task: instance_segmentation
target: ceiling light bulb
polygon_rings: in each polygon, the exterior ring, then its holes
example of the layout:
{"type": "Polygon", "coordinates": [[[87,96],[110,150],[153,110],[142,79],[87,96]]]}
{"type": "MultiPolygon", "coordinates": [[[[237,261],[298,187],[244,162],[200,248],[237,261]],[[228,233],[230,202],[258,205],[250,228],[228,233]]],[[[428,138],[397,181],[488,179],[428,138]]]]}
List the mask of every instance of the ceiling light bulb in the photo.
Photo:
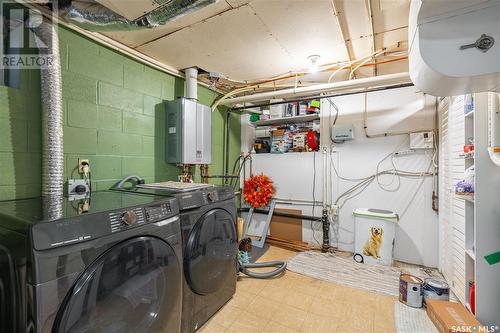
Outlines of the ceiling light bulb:
{"type": "Polygon", "coordinates": [[[310,73],[315,73],[319,71],[319,68],[318,61],[320,58],[320,56],[318,55],[312,55],[308,57],[308,59],[311,63],[310,67],[309,68],[310,73]]]}

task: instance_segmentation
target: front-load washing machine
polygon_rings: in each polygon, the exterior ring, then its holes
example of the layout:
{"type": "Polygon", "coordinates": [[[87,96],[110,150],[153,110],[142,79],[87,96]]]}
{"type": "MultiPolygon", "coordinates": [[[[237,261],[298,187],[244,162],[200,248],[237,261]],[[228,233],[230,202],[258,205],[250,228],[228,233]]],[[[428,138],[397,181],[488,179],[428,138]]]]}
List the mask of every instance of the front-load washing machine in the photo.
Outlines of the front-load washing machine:
{"type": "Polygon", "coordinates": [[[232,298],[236,289],[237,271],[237,248],[236,209],[234,191],[231,187],[213,186],[199,186],[193,185],[193,189],[186,188],[186,185],[179,184],[179,188],[160,188],[152,186],[137,187],[127,190],[135,193],[159,195],[174,195],[178,200],[180,209],[183,249],[184,279],[182,315],[182,332],[194,332],[213,316],[222,306],[232,298]]]}
{"type": "Polygon", "coordinates": [[[107,191],[93,193],[91,198],[71,201],[66,198],[48,200],[39,198],[0,202],[0,318],[0,332],[42,332],[46,333],[87,332],[119,333],[130,332],[180,332],[182,301],[182,242],[177,199],[170,197],[143,196],[107,191]]]}

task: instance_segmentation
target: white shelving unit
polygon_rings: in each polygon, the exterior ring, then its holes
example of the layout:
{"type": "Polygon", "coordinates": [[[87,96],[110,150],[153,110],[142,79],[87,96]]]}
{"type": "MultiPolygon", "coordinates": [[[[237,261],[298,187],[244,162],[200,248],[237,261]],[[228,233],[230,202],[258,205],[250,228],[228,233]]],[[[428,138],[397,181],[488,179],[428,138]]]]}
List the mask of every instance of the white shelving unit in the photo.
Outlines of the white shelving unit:
{"type": "Polygon", "coordinates": [[[500,168],[495,166],[491,161],[487,152],[488,142],[488,93],[479,93],[474,95],[474,111],[464,115],[464,144],[469,144],[469,138],[474,138],[474,157],[464,157],[464,170],[471,166],[475,167],[475,195],[455,195],[454,197],[464,202],[463,218],[464,222],[464,249],[463,258],[459,258],[458,262],[464,261],[465,269],[463,283],[465,283],[465,298],[460,299],[471,312],[470,287],[470,280],[475,282],[475,315],[483,325],[500,325],[499,311],[500,307],[500,289],[499,285],[500,277],[500,265],[489,265],[483,257],[498,250],[498,245],[500,241],[500,220],[498,213],[500,186],[500,168]]]}
{"type": "Polygon", "coordinates": [[[468,265],[470,272],[476,283],[475,312],[477,319],[484,325],[493,325],[500,326],[500,264],[489,265],[484,257],[500,250],[500,220],[499,209],[500,201],[499,197],[500,189],[500,168],[491,161],[487,150],[489,142],[488,93],[477,93],[475,97],[474,127],[475,149],[474,163],[475,167],[475,199],[474,204],[470,205],[473,210],[473,223],[469,225],[466,240],[466,251],[471,255],[465,254],[469,261],[468,265]]]}
{"type": "MultiPolygon", "coordinates": [[[[461,196],[465,202],[464,212],[465,224],[464,232],[465,238],[465,251],[464,255],[465,271],[465,305],[471,312],[470,303],[471,305],[470,294],[470,283],[475,281],[475,219],[475,192],[474,194],[464,195],[461,196]]],[[[465,105],[464,109],[465,114],[464,119],[464,145],[468,145],[475,141],[475,126],[474,122],[475,108],[475,104],[474,105],[474,110],[470,111],[465,110],[468,107],[465,105]]],[[[465,166],[465,170],[472,166],[475,166],[475,155],[474,158],[464,158],[465,166]]],[[[474,97],[474,102],[475,102],[475,95],[474,97]]]]}

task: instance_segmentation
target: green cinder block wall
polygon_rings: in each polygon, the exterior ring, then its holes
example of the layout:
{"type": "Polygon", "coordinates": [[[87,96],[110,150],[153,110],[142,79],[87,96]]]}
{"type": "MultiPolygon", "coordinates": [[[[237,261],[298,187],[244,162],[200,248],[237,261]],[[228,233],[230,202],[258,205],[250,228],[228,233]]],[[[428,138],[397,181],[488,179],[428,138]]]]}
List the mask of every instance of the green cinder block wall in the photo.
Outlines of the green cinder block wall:
{"type": "MultiPolygon", "coordinates": [[[[66,28],[60,27],[59,32],[62,69],[64,126],[65,179],[80,177],[76,169],[79,157],[90,159],[94,191],[107,189],[125,175],[136,174],[145,177],[146,182],[176,180],[180,172],[180,168],[165,162],[165,119],[161,105],[163,100],[171,100],[184,94],[184,80],[147,66],[84,37],[66,28]]],[[[26,71],[21,72],[21,85],[19,89],[0,86],[0,200],[19,199],[41,195],[41,112],[39,71],[34,70],[26,71]]],[[[212,113],[212,163],[209,173],[221,175],[223,171],[223,133],[226,109],[221,108],[212,113]]],[[[238,115],[230,114],[230,166],[238,156],[240,149],[240,120],[238,115]]],[[[204,87],[199,87],[199,102],[210,106],[218,94],[204,87]]],[[[199,173],[197,169],[195,180],[199,180],[199,173]]]]}

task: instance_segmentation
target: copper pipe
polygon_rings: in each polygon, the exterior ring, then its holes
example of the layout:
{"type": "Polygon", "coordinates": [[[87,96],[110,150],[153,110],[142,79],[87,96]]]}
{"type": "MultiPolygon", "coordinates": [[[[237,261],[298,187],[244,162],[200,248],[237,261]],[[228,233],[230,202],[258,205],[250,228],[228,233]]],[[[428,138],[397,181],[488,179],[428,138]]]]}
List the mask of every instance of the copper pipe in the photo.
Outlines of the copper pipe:
{"type": "Polygon", "coordinates": [[[189,164],[184,164],[183,167],[183,172],[181,176],[181,182],[188,183],[192,183],[193,181],[193,177],[191,167],[193,166],[189,164]]]}
{"type": "Polygon", "coordinates": [[[200,165],[201,182],[205,184],[208,184],[209,182],[209,165],[203,164],[205,165],[200,165]]]}

